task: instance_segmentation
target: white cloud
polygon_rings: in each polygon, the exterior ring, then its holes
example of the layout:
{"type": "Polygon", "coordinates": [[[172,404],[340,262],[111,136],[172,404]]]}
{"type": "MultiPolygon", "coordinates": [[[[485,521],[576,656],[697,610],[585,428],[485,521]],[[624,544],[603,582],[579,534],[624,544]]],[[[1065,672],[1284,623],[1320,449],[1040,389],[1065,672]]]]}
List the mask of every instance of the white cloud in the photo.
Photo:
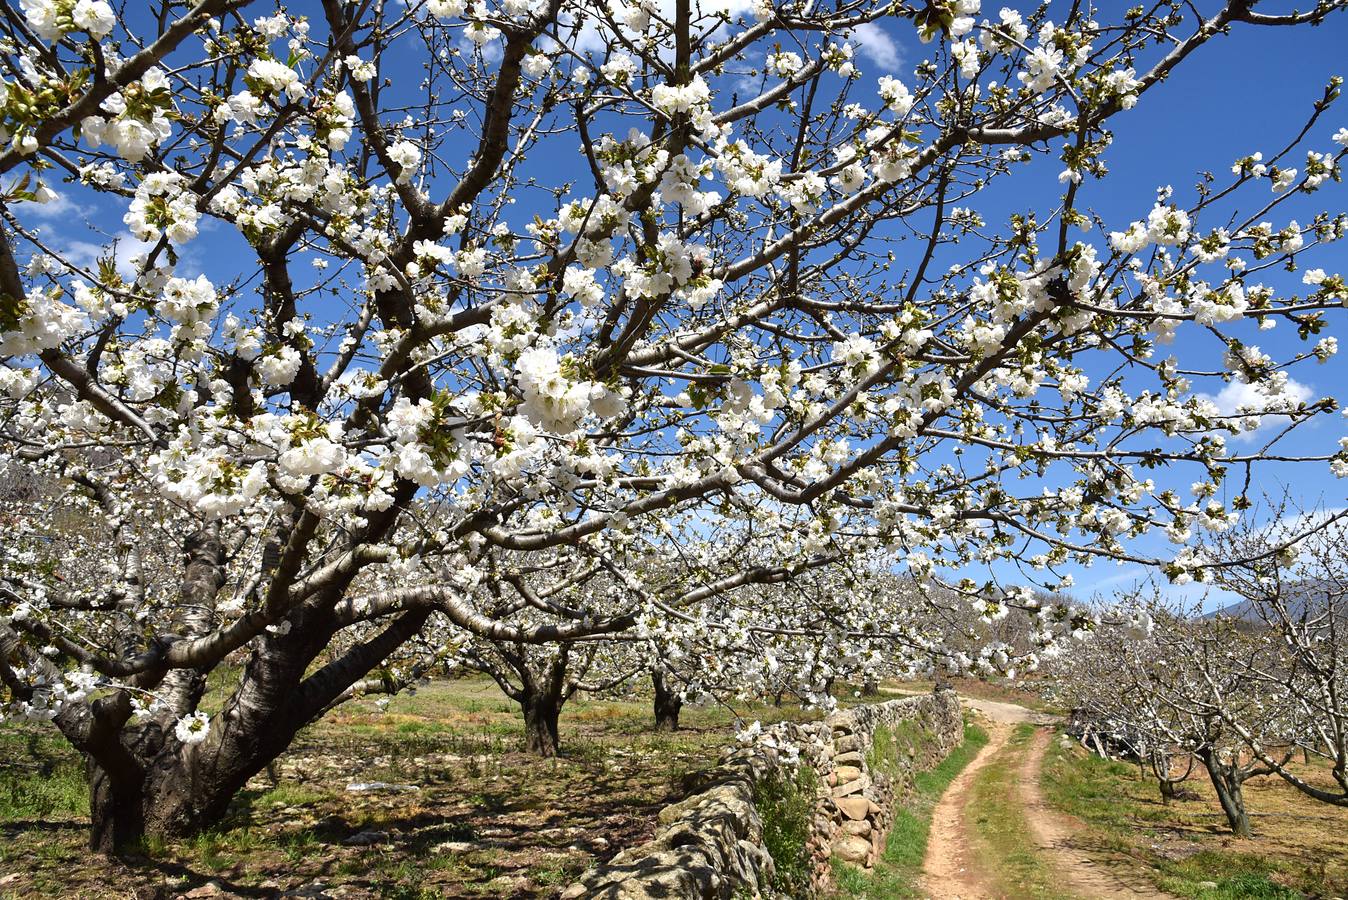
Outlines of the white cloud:
{"type": "Polygon", "coordinates": [[[892,36],[877,22],[868,22],[857,26],[853,31],[852,41],[859,53],[887,71],[883,74],[891,74],[898,70],[901,59],[900,51],[892,36]]]}
{"type": "Polygon", "coordinates": [[[1083,583],[1081,587],[1088,587],[1095,590],[1099,590],[1125,584],[1132,586],[1145,580],[1152,574],[1146,570],[1132,565],[1118,574],[1090,583],[1083,583]]]}
{"type": "MultiPolygon", "coordinates": [[[[126,230],[115,236],[114,241],[106,244],[80,240],[68,241],[59,248],[58,253],[71,264],[96,272],[98,260],[109,255],[110,249],[118,272],[128,282],[135,278],[137,271],[131,262],[134,256],[147,254],[156,244],[138,240],[126,230]]],[[[194,248],[183,249],[179,247],[176,272],[181,275],[193,275],[199,270],[199,257],[194,248]]],[[[159,262],[163,264],[165,260],[161,254],[159,262]]]]}
{"type": "Polygon", "coordinates": [[[26,201],[16,204],[14,208],[21,218],[28,217],[44,220],[52,220],[70,217],[76,209],[76,204],[69,199],[68,195],[58,193],[53,191],[54,198],[45,203],[26,201]]]}
{"type": "Polygon", "coordinates": [[[1259,391],[1254,384],[1237,381],[1230,382],[1217,395],[1203,394],[1198,395],[1214,403],[1222,416],[1236,416],[1247,415],[1259,417],[1259,427],[1253,431],[1243,432],[1234,439],[1248,442],[1257,434],[1271,428],[1284,425],[1289,421],[1287,416],[1269,411],[1284,409],[1309,401],[1313,396],[1312,388],[1289,377],[1281,401],[1276,403],[1259,391]]]}

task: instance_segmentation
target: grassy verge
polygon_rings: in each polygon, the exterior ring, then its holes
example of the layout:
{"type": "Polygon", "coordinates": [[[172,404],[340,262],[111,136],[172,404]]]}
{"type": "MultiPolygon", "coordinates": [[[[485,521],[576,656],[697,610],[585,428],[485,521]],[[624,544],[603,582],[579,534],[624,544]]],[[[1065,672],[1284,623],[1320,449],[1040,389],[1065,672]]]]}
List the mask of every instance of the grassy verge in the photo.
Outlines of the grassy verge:
{"type": "Polygon", "coordinates": [[[1084,821],[1092,844],[1135,858],[1148,867],[1159,888],[1177,896],[1202,900],[1292,900],[1303,897],[1341,896],[1348,891],[1348,863],[1344,857],[1346,814],[1295,797],[1285,785],[1263,779],[1247,783],[1246,792],[1256,834],[1255,840],[1237,840],[1224,832],[1209,788],[1196,774],[1183,786],[1198,796],[1166,805],[1160,803],[1155,783],[1141,778],[1136,767],[1087,754],[1074,744],[1054,739],[1046,756],[1043,785],[1048,802],[1084,821]]]}
{"type": "MultiPolygon", "coordinates": [[[[935,767],[915,776],[913,791],[897,810],[884,853],[870,872],[840,862],[835,869],[835,880],[840,898],[905,898],[921,896],[917,886],[926,852],[933,809],[949,785],[988,742],[987,732],[975,725],[965,725],[963,742],[935,767]]],[[[902,741],[877,741],[877,749],[882,743],[900,745],[902,741]]],[[[884,760],[873,760],[872,764],[884,768],[884,760]]]]}
{"type": "Polygon", "coordinates": [[[0,729],[0,791],[0,823],[52,820],[62,821],[88,815],[88,791],[85,774],[79,758],[53,729],[12,728],[0,729]]]}
{"type": "Polygon", "coordinates": [[[1016,727],[1004,748],[980,771],[971,788],[971,797],[968,809],[977,813],[970,822],[973,839],[981,848],[979,857],[987,863],[985,874],[998,889],[997,895],[1024,898],[1059,898],[1063,895],[1047,863],[1036,851],[1036,843],[1029,830],[1017,788],[1021,762],[1034,736],[1035,726],[1023,724],[1016,727]]]}

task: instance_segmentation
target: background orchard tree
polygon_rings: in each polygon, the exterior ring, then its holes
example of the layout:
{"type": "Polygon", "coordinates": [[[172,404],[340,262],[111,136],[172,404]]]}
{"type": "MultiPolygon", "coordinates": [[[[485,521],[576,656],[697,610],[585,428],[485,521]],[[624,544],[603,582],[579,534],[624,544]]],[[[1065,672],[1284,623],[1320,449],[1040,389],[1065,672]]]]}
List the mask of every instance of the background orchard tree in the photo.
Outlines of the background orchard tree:
{"type": "MultiPolygon", "coordinates": [[[[1178,613],[1155,599],[1143,603],[1135,596],[1128,601],[1130,624],[1104,624],[1095,638],[1073,648],[1055,672],[1053,693],[1073,708],[1086,711],[1104,735],[1121,738],[1129,753],[1143,760],[1160,753],[1194,757],[1205,769],[1232,833],[1246,838],[1252,835],[1242,785],[1251,778],[1275,773],[1275,764],[1260,757],[1275,757],[1284,768],[1292,758],[1297,726],[1305,722],[1288,711],[1285,692],[1246,677],[1247,667],[1271,667],[1281,655],[1279,648],[1230,619],[1198,619],[1188,610],[1178,613]],[[1251,751],[1251,741],[1266,749],[1260,754],[1251,751]]],[[[1153,767],[1164,797],[1173,786],[1172,761],[1168,758],[1153,767]]]]}
{"type": "Polygon", "coordinates": [[[1271,747],[1255,723],[1244,721],[1242,708],[1223,703],[1219,691],[1210,692],[1230,726],[1246,740],[1250,752],[1289,784],[1313,800],[1348,806],[1348,598],[1348,541],[1342,512],[1302,511],[1286,500],[1273,506],[1268,526],[1244,525],[1214,540],[1210,553],[1248,560],[1246,564],[1217,571],[1215,582],[1240,599],[1224,613],[1271,645],[1262,652],[1238,658],[1241,678],[1267,696],[1267,705],[1278,710],[1291,724],[1271,747]],[[1310,783],[1289,765],[1288,746],[1300,751],[1301,763],[1313,758],[1327,762],[1334,787],[1310,783]],[[1307,521],[1324,525],[1290,547],[1285,543],[1289,533],[1304,532],[1307,521]]]}
{"type": "MultiPolygon", "coordinates": [[[[1311,342],[1345,298],[1343,275],[1306,262],[1346,228],[1332,209],[1300,223],[1283,206],[1338,179],[1348,132],[1321,124],[1338,86],[1316,99],[1305,131],[1184,197],[1165,189],[1113,232],[1086,205],[1130,109],[1229,28],[1315,25],[1345,4],[1322,0],[1304,12],[1264,12],[1252,1],[1144,6],[1124,16],[1075,4],[981,17],[976,0],[907,3],[593,3],[583,0],[307,4],[301,12],[261,0],[111,5],[103,0],[26,0],[0,17],[3,238],[0,242],[0,434],[9,470],[51,486],[46,498],[7,507],[0,654],[7,715],[50,719],[89,760],[95,848],[111,851],[211,824],[246,780],[284,750],[298,728],[359,688],[437,615],[477,634],[541,644],[624,632],[644,610],[517,631],[474,606],[477,567],[493,554],[624,548],[626,531],[739,503],[784,579],[831,559],[888,551],[921,579],[941,568],[1024,558],[1058,588],[1057,563],[1107,557],[1162,567],[1178,581],[1206,574],[1186,543],[1195,529],[1227,527],[1245,501],[1211,497],[1230,466],[1259,462],[1224,442],[1277,411],[1292,430],[1335,406],[1288,393],[1289,367],[1334,353],[1333,338],[1311,342]],[[982,189],[1015,178],[1049,153],[1061,157],[1063,194],[1001,221],[979,212],[982,189]],[[930,50],[911,70],[862,76],[849,37],[870,26],[916,30],[930,50]],[[59,191],[130,233],[88,255],[31,211],[59,191]],[[1286,321],[1306,347],[1279,360],[1232,334],[1241,320],[1286,321]],[[233,652],[247,657],[219,715],[199,709],[206,676],[233,652]],[[1252,386],[1256,406],[1224,416],[1202,390],[1233,379],[1252,386]],[[1221,365],[1156,358],[1156,346],[1178,335],[1223,357],[1221,365]],[[1274,267],[1304,271],[1305,293],[1278,291],[1261,277],[1274,267]],[[1134,539],[1165,530],[1181,550],[1147,554],[1134,539]],[[1205,486],[1199,504],[1182,502],[1171,481],[1205,486]]],[[[1348,451],[1332,448],[1296,456],[1348,474],[1348,451]]],[[[954,586],[969,597],[988,596],[974,580],[954,586]]]]}

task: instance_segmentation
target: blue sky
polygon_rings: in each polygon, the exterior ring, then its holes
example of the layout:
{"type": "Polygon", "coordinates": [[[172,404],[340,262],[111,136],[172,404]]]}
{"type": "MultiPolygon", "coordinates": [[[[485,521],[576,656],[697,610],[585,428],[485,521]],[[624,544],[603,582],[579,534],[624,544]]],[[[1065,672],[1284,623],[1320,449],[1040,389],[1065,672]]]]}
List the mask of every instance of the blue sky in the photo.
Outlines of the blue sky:
{"type": "MultiPolygon", "coordinates": [[[[1239,25],[1198,50],[1167,81],[1147,93],[1136,108],[1111,120],[1116,140],[1104,156],[1112,174],[1103,182],[1083,185],[1084,202],[1116,228],[1145,215],[1159,186],[1174,185],[1177,199],[1191,196],[1201,170],[1224,176],[1235,159],[1260,149],[1267,157],[1281,149],[1302,126],[1332,75],[1348,76],[1348,15],[1338,14],[1318,28],[1260,28],[1239,25]]],[[[1344,507],[1348,483],[1334,478],[1325,465],[1263,465],[1253,493],[1281,494],[1285,484],[1304,506],[1344,507]]],[[[1148,574],[1139,566],[1102,563],[1089,570],[1065,568],[1076,576],[1075,592],[1082,597],[1124,589],[1148,574]]],[[[1292,373],[1316,397],[1330,396],[1348,402],[1348,361],[1341,356],[1321,365],[1311,362],[1292,373]]],[[[1281,446],[1286,451],[1333,452],[1339,437],[1348,432],[1337,417],[1303,427],[1281,446]]],[[[1290,214],[1305,223],[1316,209],[1348,210],[1348,186],[1330,183],[1271,218],[1278,224],[1290,214]]],[[[1034,206],[1049,210],[1060,193],[1055,160],[1016,184],[1016,203],[1031,204],[1037,180],[1044,199],[1034,206]]],[[[1239,335],[1278,357],[1292,355],[1301,344],[1285,323],[1274,330],[1239,335]]],[[[1331,150],[1330,134],[1348,124],[1347,97],[1333,106],[1311,133],[1309,149],[1331,150]]],[[[1332,272],[1348,269],[1348,246],[1341,244],[1318,253],[1313,264],[1332,272]]],[[[1200,353],[1209,362],[1209,347],[1186,346],[1183,330],[1172,346],[1158,348],[1158,356],[1175,354],[1182,362],[1200,353]]],[[[1348,342],[1348,314],[1330,314],[1327,333],[1348,342]]],[[[1304,294],[1299,274],[1288,277],[1264,276],[1263,282],[1304,294]]],[[[1196,603],[1205,589],[1166,587],[1172,597],[1196,603]]],[[[924,47],[910,39],[899,46],[908,60],[920,59],[924,47]]],[[[1216,590],[1204,605],[1209,609],[1232,600],[1216,590]]],[[[1162,539],[1139,545],[1162,553],[1174,551],[1162,539]]],[[[1242,206],[1265,202],[1271,196],[1264,187],[1242,206]]],[[[1233,450],[1244,451],[1258,444],[1256,440],[1229,442],[1233,450]]],[[[1266,12],[1276,12],[1288,4],[1270,4],[1266,12]]],[[[985,14],[996,7],[985,3],[985,14]]]]}

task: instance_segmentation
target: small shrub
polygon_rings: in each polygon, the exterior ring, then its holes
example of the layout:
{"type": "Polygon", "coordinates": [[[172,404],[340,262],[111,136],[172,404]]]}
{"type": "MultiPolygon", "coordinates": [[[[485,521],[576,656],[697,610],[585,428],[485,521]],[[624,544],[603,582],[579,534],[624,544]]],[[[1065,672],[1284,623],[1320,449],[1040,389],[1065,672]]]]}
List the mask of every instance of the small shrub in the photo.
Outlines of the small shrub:
{"type": "Polygon", "coordinates": [[[817,779],[812,768],[801,764],[793,777],[777,774],[755,785],[754,799],[763,823],[764,843],[774,862],[776,870],[772,888],[780,896],[796,898],[808,895],[812,862],[806,846],[811,831],[817,779]]]}

